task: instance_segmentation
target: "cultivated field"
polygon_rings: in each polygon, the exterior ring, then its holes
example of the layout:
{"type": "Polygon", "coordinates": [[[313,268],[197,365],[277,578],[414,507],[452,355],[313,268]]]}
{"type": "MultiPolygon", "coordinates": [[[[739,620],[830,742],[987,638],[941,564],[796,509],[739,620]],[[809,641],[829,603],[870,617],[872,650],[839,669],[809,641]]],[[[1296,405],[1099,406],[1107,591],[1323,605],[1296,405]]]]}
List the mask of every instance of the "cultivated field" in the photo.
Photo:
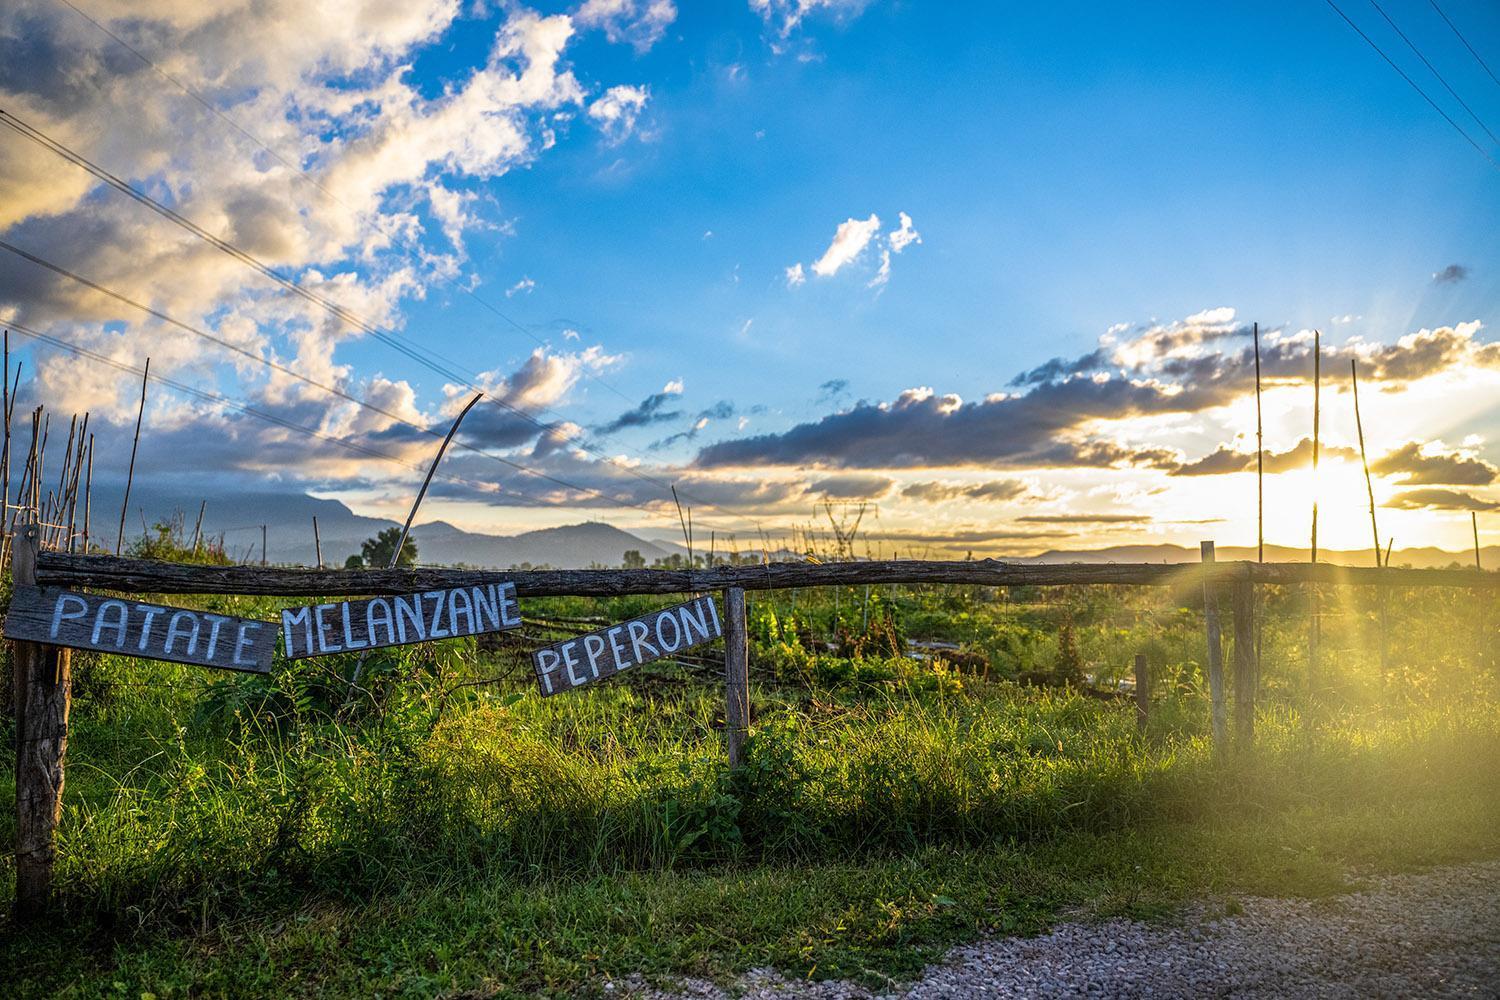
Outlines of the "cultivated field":
{"type": "MultiPolygon", "coordinates": [[[[279,665],[268,679],[75,653],[75,699],[57,877],[64,911],[57,925],[5,936],[0,964],[25,993],[138,996],[301,994],[363,996],[597,991],[629,975],[723,977],[768,963],[793,976],[850,978],[874,985],[915,973],[945,945],[998,933],[1038,931],[1062,916],[1163,916],[1184,899],[1337,892],[1362,875],[1500,854],[1500,700],[1480,602],[1472,591],[1416,590],[1386,604],[1354,587],[1325,596],[1320,678],[1308,685],[1304,595],[1267,587],[1261,612],[1262,690],[1256,744],[1215,753],[1209,739],[1200,597],[1153,588],[944,588],[857,588],[750,595],[753,726],[746,767],[732,774],[723,763],[723,684],[713,658],[641,667],[593,688],[541,699],[524,649],[597,620],[622,621],[671,599],[528,600],[526,628],[479,648],[474,639],[279,665]],[[1145,733],[1122,686],[1135,652],[1145,652],[1157,679],[1145,733]]],[[[239,615],[274,614],[268,600],[209,598],[200,607],[239,615]]]]}

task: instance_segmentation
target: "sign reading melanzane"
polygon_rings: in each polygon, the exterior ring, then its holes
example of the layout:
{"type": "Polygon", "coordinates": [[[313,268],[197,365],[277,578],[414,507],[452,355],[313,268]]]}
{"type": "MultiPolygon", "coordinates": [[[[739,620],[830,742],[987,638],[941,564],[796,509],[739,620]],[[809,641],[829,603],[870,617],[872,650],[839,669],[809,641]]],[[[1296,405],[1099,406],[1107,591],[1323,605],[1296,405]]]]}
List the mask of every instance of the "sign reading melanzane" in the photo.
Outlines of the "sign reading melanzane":
{"type": "Polygon", "coordinates": [[[281,628],[286,659],[295,659],[480,634],[518,628],[522,622],[514,584],[508,581],[358,601],[328,603],[282,610],[281,628]]]}
{"type": "Polygon", "coordinates": [[[57,589],[17,586],[4,624],[5,637],[130,656],[243,671],[263,673],[269,671],[276,640],[275,624],[139,601],[57,589]]]}
{"type": "Polygon", "coordinates": [[[715,640],[723,635],[721,620],[712,597],[704,596],[689,602],[660,610],[598,631],[581,635],[534,651],[533,663],[544,696],[572,689],[630,668],[715,640]]]}

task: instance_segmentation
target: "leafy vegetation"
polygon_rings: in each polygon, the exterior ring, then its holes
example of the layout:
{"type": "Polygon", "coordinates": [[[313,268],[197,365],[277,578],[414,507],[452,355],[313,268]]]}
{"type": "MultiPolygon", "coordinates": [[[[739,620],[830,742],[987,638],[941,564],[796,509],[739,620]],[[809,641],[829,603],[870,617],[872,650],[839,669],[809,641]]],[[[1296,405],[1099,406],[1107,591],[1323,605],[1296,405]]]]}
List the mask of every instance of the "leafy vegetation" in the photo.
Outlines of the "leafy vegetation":
{"type": "MultiPolygon", "coordinates": [[[[239,677],[114,657],[80,658],[59,864],[62,927],[4,936],[0,967],[24,992],[99,995],[571,993],[632,972],[725,975],[768,961],[800,974],[856,976],[873,983],[914,971],[942,945],[981,933],[1035,930],[1062,911],[1154,915],[1189,895],[1336,891],[1360,872],[1500,853],[1500,729],[1494,665],[1474,594],[1418,590],[1386,605],[1387,671],[1378,669],[1380,605],[1352,591],[1327,602],[1323,665],[1314,684],[1306,674],[1304,594],[1268,591],[1262,613],[1263,700],[1256,748],[1216,754],[1207,741],[1204,638],[1194,595],[1107,588],[1040,590],[863,588],[751,596],[753,730],[747,766],[731,775],[722,761],[722,686],[711,661],[653,665],[564,697],[539,698],[522,650],[508,639],[482,651],[471,640],[280,664],[270,677],[239,677]],[[1135,651],[1147,651],[1159,680],[1147,733],[1114,693],[1135,651]],[[903,656],[914,639],[927,659],[903,656]]],[[[557,623],[629,619],[663,600],[527,601],[527,617],[557,623]]],[[[239,615],[273,614],[268,603],[225,597],[204,604],[239,615]]]]}

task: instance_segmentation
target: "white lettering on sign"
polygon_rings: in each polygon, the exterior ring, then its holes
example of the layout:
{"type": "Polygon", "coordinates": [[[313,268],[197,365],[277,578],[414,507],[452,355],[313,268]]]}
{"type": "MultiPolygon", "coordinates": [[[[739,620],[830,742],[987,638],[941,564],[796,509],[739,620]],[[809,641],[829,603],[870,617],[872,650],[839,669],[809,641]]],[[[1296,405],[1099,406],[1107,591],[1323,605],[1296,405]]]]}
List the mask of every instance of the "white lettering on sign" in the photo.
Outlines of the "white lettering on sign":
{"type": "Polygon", "coordinates": [[[17,588],[4,624],[6,637],[144,658],[254,672],[269,671],[277,635],[272,624],[196,610],[163,606],[50,588],[22,587],[17,588]],[[220,641],[226,625],[233,639],[220,641]]]}
{"type": "Polygon", "coordinates": [[[517,628],[522,624],[514,583],[506,581],[360,601],[329,603],[282,610],[281,627],[284,654],[290,659],[488,633],[517,628]]]}
{"type": "Polygon", "coordinates": [[[723,635],[722,624],[712,597],[704,596],[691,601],[538,649],[533,654],[533,663],[543,695],[552,695],[610,676],[623,670],[715,640],[723,635]]]}

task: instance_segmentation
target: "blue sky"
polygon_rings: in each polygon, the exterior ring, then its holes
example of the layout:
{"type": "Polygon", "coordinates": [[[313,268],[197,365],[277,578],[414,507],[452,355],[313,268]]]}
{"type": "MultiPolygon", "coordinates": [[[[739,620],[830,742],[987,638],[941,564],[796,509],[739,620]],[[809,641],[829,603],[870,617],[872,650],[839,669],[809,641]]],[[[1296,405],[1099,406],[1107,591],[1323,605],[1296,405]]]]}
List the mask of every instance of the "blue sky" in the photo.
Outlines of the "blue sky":
{"type": "MultiPolygon", "coordinates": [[[[1323,329],[1330,371],[1359,356],[1371,366],[1380,455],[1413,443],[1428,462],[1500,462],[1492,442],[1500,170],[1463,139],[1326,4],[997,5],[789,0],[715,4],[606,0],[569,4],[350,4],[346,26],[290,6],[255,9],[154,0],[127,19],[79,4],[234,121],[339,195],[335,205],[55,0],[27,0],[0,20],[14,70],[0,78],[7,108],[277,266],[448,359],[570,443],[546,455],[515,428],[473,431],[473,445],[630,502],[601,505],[574,491],[520,509],[457,484],[434,500],[436,513],[489,530],[594,517],[663,528],[661,482],[680,482],[727,531],[810,520],[820,498],[868,499],[889,529],[998,552],[1135,540],[1191,540],[1193,512],[1215,504],[1226,541],[1244,540],[1243,469],[1205,478],[1182,471],[1214,451],[1245,452],[1246,385],[1183,359],[1237,365],[1247,324],[1258,320],[1286,366],[1268,397],[1268,450],[1289,452],[1307,432],[1306,340],[1323,329]],[[1081,378],[1122,390],[1149,382],[1156,396],[1028,423],[993,394],[1033,394],[1026,413],[1080,404],[1081,378]],[[846,220],[870,225],[869,243],[830,275],[813,273],[846,220]],[[527,393],[520,375],[540,343],[554,368],[547,389],[527,393]],[[24,71],[61,44],[88,70],[54,75],[24,71]],[[872,444],[906,435],[972,434],[966,448],[872,444]],[[1061,382],[1026,389],[1013,379],[1056,357],[1061,382]],[[423,267],[382,243],[394,228],[431,258],[423,267]],[[1167,398],[1208,384],[1221,392],[1183,409],[1167,398]],[[1105,336],[1112,360],[1083,365],[1105,336]],[[977,439],[1016,435],[1010,450],[977,439]]],[[[466,393],[387,345],[295,311],[158,219],[66,175],[16,134],[0,134],[0,177],[18,208],[0,218],[0,237],[155,303],[426,424],[441,424],[466,393]],[[194,287],[163,289],[163,274],[188,270],[194,287]]],[[[194,345],[7,261],[0,261],[0,315],[137,364],[155,338],[157,361],[234,397],[275,403],[336,437],[384,442],[418,465],[431,445],[194,345]]],[[[1458,547],[1469,510],[1496,506],[1489,475],[1389,470],[1380,500],[1402,532],[1458,547]]],[[[373,513],[402,508],[412,475],[314,456],[290,470],[203,447],[198,470],[342,496],[373,513]]],[[[1500,130],[1500,89],[1425,0],[1390,0],[1383,8],[1489,127],[1500,130]]],[[[1495,158],[1497,149],[1368,3],[1339,5],[1495,158]]],[[[81,376],[76,358],[42,366],[42,392],[65,387],[115,418],[130,411],[126,374],[81,376]]],[[[1500,66],[1500,15],[1492,5],[1447,0],[1444,10],[1492,67],[1500,66]]],[[[201,416],[159,397],[161,466],[170,469],[172,432],[201,416]]],[[[1271,492],[1301,510],[1311,482],[1290,468],[1271,492]]],[[[224,430],[242,449],[260,440],[235,417],[224,430]]],[[[1347,445],[1346,419],[1329,415],[1330,443],[1347,445]]]]}

